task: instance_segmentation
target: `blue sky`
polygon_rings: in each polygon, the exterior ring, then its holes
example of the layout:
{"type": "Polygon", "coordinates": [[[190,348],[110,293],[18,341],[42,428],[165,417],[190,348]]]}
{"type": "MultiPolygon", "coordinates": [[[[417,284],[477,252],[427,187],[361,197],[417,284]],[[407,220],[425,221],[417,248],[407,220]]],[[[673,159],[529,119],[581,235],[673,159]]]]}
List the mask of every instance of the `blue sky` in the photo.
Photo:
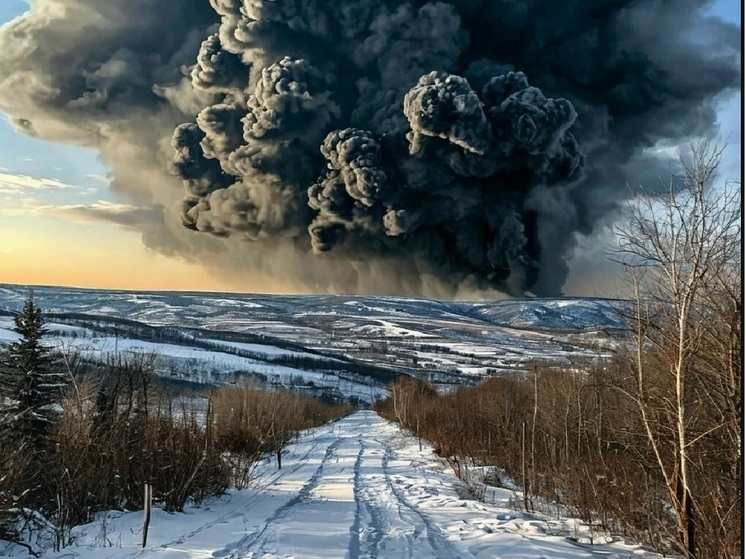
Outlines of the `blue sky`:
{"type": "MultiPolygon", "coordinates": [[[[6,202],[11,196],[18,200],[17,194],[22,186],[11,177],[19,176],[28,178],[28,183],[36,185],[25,190],[33,190],[37,200],[50,204],[78,204],[89,203],[101,200],[113,201],[108,186],[107,178],[108,170],[99,160],[94,150],[62,145],[33,138],[16,131],[7,118],[0,118],[0,202],[6,202]],[[56,187],[52,184],[43,185],[33,181],[42,181],[53,179],[69,187],[56,187]]],[[[0,7],[0,24],[20,15],[29,8],[29,2],[21,0],[2,0],[0,7]]],[[[26,198],[26,204],[30,203],[30,198],[26,198]]]]}
{"type": "MultiPolygon", "coordinates": [[[[108,169],[99,161],[95,150],[62,145],[33,138],[17,132],[4,115],[0,112],[0,283],[143,289],[208,290],[238,290],[237,286],[207,275],[201,268],[178,260],[167,258],[145,248],[138,233],[108,222],[92,221],[80,208],[101,208],[110,212],[129,207],[128,200],[121,199],[108,188],[108,169]]],[[[29,3],[21,0],[0,0],[0,25],[24,13],[29,7],[29,3]]]]}
{"type": "MultiPolygon", "coordinates": [[[[32,138],[17,132],[0,112],[0,262],[0,283],[41,283],[107,287],[197,289],[230,289],[235,287],[209,276],[196,267],[155,254],[144,248],[138,233],[124,229],[114,224],[84,220],[75,207],[126,207],[127,200],[119,199],[108,187],[108,170],[98,159],[94,150],[61,145],[32,138]],[[150,276],[139,278],[131,276],[138,269],[151,271],[150,276]],[[95,279],[101,276],[101,269],[106,277],[103,281],[95,279]],[[114,255],[128,254],[126,260],[114,255]]],[[[722,103],[720,115],[720,137],[729,143],[721,171],[723,177],[740,177],[742,145],[740,96],[735,95],[722,103]]],[[[728,21],[741,24],[741,5],[739,0],[719,0],[712,5],[712,13],[728,21]]],[[[29,8],[26,0],[0,0],[0,25],[19,16],[29,8]]]]}
{"type": "MultiPolygon", "coordinates": [[[[0,118],[0,173],[11,173],[40,178],[54,177],[75,187],[79,195],[88,194],[88,198],[97,195],[108,196],[108,189],[101,179],[107,175],[108,171],[99,161],[94,150],[71,147],[32,138],[17,132],[6,118],[0,118]]],[[[22,0],[1,0],[0,5],[0,24],[19,16],[29,8],[29,2],[22,0]]]]}

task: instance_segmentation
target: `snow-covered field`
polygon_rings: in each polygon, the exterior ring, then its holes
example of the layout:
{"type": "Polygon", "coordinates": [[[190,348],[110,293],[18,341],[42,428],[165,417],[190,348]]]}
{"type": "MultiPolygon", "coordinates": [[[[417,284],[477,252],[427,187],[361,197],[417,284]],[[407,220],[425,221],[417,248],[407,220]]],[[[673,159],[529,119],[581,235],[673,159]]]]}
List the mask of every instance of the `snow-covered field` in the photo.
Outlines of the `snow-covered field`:
{"type": "MultiPolygon", "coordinates": [[[[659,556],[616,538],[594,535],[579,521],[529,515],[509,508],[509,502],[520,501],[520,495],[498,489],[490,492],[496,502],[487,504],[464,498],[463,487],[444,463],[427,447],[420,451],[416,440],[370,411],[362,411],[302,435],[297,443],[290,445],[279,472],[270,460],[262,464],[252,489],[234,491],[208,505],[172,515],[154,508],[147,547],[141,550],[142,512],[112,512],[102,516],[94,523],[75,529],[76,543],[59,553],[47,553],[44,557],[60,559],[201,559],[216,558],[275,559],[284,558],[307,559],[400,559],[404,558],[473,559],[519,559],[650,558],[659,556]]],[[[27,558],[27,552],[17,548],[6,551],[8,557],[27,558]]]]}
{"type": "MultiPolygon", "coordinates": [[[[120,331],[120,340],[128,336],[127,329],[142,327],[180,331],[192,339],[212,344],[210,349],[229,350],[235,354],[285,365],[293,358],[306,359],[306,370],[310,359],[352,363],[385,370],[384,375],[369,374],[381,387],[395,375],[403,373],[444,385],[473,383],[494,374],[521,374],[537,362],[574,366],[580,361],[601,359],[610,356],[624,325],[617,310],[624,302],[601,299],[522,299],[484,302],[442,301],[396,297],[357,297],[325,295],[291,296],[214,293],[138,292],[36,287],[33,295],[45,312],[53,314],[68,326],[100,330],[99,334],[120,331]]],[[[26,286],[0,285],[0,311],[18,311],[29,291],[26,286]]],[[[0,344],[5,336],[0,315],[0,344]]]]}
{"type": "MultiPolygon", "coordinates": [[[[182,380],[207,385],[220,385],[246,381],[256,383],[258,378],[263,379],[262,385],[307,389],[312,386],[314,390],[337,394],[347,398],[354,397],[360,401],[369,403],[388,395],[387,389],[369,379],[353,375],[306,370],[242,356],[231,353],[230,348],[270,359],[281,357],[319,357],[311,354],[284,350],[270,345],[215,341],[215,350],[132,339],[124,337],[101,336],[87,329],[51,322],[46,325],[51,332],[45,337],[45,344],[67,354],[74,352],[87,359],[104,362],[117,356],[126,358],[131,355],[154,355],[156,374],[175,380],[182,380]],[[72,337],[73,332],[79,336],[72,337]]],[[[17,340],[20,336],[13,331],[13,320],[9,317],[0,316],[0,345],[17,340]]],[[[319,359],[319,367],[323,367],[323,362],[319,359]]]]}

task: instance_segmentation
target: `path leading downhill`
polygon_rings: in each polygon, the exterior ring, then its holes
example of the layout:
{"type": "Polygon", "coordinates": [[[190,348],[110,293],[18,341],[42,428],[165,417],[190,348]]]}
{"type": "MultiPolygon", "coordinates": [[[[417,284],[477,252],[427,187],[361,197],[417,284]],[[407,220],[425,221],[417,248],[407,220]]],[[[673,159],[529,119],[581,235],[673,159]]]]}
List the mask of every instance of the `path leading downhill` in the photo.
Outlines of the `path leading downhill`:
{"type": "Polygon", "coordinates": [[[77,546],[49,557],[129,559],[282,559],[365,559],[451,559],[606,558],[656,557],[639,547],[616,542],[600,545],[579,544],[568,537],[570,522],[546,521],[505,508],[508,498],[515,497],[505,490],[503,506],[489,505],[460,497],[460,485],[448,468],[427,449],[420,451],[415,440],[371,411],[360,411],[334,423],[304,434],[299,441],[289,447],[280,472],[267,460],[255,489],[233,492],[208,507],[192,509],[186,514],[171,515],[155,510],[148,549],[137,549],[139,515],[119,514],[82,530],[77,546]]]}
{"type": "MultiPolygon", "coordinates": [[[[281,558],[342,557],[352,559],[385,557],[408,558],[438,557],[455,559],[472,556],[458,551],[426,516],[408,501],[389,472],[390,446],[376,436],[384,434],[388,425],[373,413],[361,412],[343,420],[316,441],[327,448],[320,460],[309,459],[304,473],[312,472],[296,495],[274,511],[260,530],[240,541],[214,553],[213,557],[246,558],[281,558]]],[[[299,469],[289,477],[296,479],[306,477],[299,469]]],[[[289,483],[287,477],[278,483],[289,483]]]]}

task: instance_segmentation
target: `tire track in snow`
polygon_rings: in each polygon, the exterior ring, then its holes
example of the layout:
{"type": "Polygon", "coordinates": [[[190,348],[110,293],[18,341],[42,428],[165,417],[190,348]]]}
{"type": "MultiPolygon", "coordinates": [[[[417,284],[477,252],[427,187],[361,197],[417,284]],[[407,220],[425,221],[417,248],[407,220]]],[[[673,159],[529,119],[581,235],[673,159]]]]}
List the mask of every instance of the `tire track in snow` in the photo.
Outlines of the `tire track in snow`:
{"type": "Polygon", "coordinates": [[[297,505],[309,499],[310,494],[319,484],[323,477],[324,469],[330,462],[336,450],[346,439],[338,438],[329,445],[317,469],[296,495],[276,510],[274,514],[266,520],[263,528],[257,532],[249,534],[234,544],[230,544],[223,549],[212,553],[213,558],[226,557],[230,559],[239,559],[243,557],[251,557],[260,556],[266,553],[263,549],[267,542],[268,537],[272,527],[277,524],[290,514],[297,505]]]}
{"type": "MultiPolygon", "coordinates": [[[[220,525],[226,524],[233,518],[245,516],[242,512],[238,512],[234,509],[195,529],[174,539],[154,547],[140,549],[123,556],[117,555],[117,559],[132,559],[151,552],[155,549],[167,549],[182,545],[188,541],[207,531],[220,525]]],[[[309,456],[317,450],[321,443],[320,439],[313,439],[312,444],[301,457],[297,459],[297,463],[291,468],[276,471],[270,475],[268,480],[264,481],[258,489],[261,491],[289,476],[295,473],[308,462],[309,456]]],[[[239,495],[239,500],[237,504],[241,504],[242,509],[248,509],[257,499],[257,495],[249,496],[239,495]]],[[[108,559],[115,556],[108,556],[108,559]]]]}
{"type": "MultiPolygon", "coordinates": [[[[420,519],[424,528],[429,546],[433,551],[433,556],[439,559],[474,559],[470,553],[457,550],[444,534],[427,514],[408,501],[403,490],[397,487],[395,482],[390,473],[389,461],[393,453],[391,447],[387,442],[376,439],[384,447],[384,455],[382,459],[382,468],[387,486],[395,497],[399,507],[410,511],[420,519]]],[[[418,539],[420,534],[415,534],[414,540],[418,539]]]]}
{"type": "Polygon", "coordinates": [[[383,557],[410,558],[428,556],[445,559],[463,559],[472,556],[458,551],[428,516],[407,500],[404,492],[397,487],[388,470],[388,461],[392,451],[388,444],[373,438],[375,448],[359,437],[361,447],[355,467],[355,483],[356,516],[351,531],[349,559],[367,558],[372,559],[383,557]],[[369,462],[373,474],[362,472],[369,462]],[[429,553],[423,548],[423,544],[429,548],[429,553]],[[364,533],[366,537],[361,540],[359,536],[364,533]],[[369,519],[366,525],[363,518],[369,519]]]}
{"type": "MultiPolygon", "coordinates": [[[[404,518],[400,507],[394,506],[398,501],[386,483],[383,474],[356,476],[356,485],[355,496],[359,509],[364,508],[370,520],[366,541],[366,553],[364,557],[372,559],[378,559],[380,552],[384,550],[389,554],[393,554],[397,557],[413,558],[414,542],[422,531],[422,527],[404,518]],[[396,539],[403,539],[406,549],[393,549],[397,544],[396,539]],[[398,520],[403,526],[394,526],[396,520],[389,517],[397,511],[398,520]]],[[[379,460],[371,453],[367,455],[375,460],[377,468],[383,473],[383,452],[379,460]]],[[[360,437],[361,450],[359,471],[364,463],[363,455],[368,448],[360,437]]]]}
{"type": "MultiPolygon", "coordinates": [[[[362,441],[362,437],[358,437],[358,441],[361,447],[358,453],[354,467],[353,492],[356,504],[354,520],[350,530],[350,542],[348,548],[348,559],[359,559],[361,556],[361,550],[360,535],[363,512],[361,507],[362,501],[360,497],[361,470],[362,458],[365,450],[365,446],[362,441]]],[[[371,559],[374,559],[378,556],[370,555],[371,559]]]]}

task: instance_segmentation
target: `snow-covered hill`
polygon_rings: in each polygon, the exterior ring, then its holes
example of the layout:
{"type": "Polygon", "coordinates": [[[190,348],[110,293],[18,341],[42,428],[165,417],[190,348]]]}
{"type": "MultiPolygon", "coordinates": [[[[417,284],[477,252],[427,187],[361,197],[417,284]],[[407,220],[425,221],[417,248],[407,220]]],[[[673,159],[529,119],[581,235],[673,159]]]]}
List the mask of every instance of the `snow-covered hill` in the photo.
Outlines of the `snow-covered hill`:
{"type": "MultiPolygon", "coordinates": [[[[624,324],[616,312],[624,302],[604,299],[529,299],[486,302],[451,302],[395,297],[246,295],[218,293],[138,292],[34,287],[34,297],[49,315],[54,337],[90,352],[133,351],[156,351],[167,358],[174,376],[188,380],[219,383],[236,380],[235,375],[249,373],[284,384],[290,376],[315,386],[333,385],[340,376],[345,384],[341,392],[369,399],[398,374],[411,374],[443,385],[475,382],[489,375],[522,373],[534,361],[570,366],[580,361],[608,357],[624,324]]],[[[9,312],[18,310],[30,289],[24,286],[0,285],[0,314],[6,310],[6,318],[0,317],[0,341],[12,338],[9,312]]]]}
{"type": "MultiPolygon", "coordinates": [[[[47,553],[47,558],[110,559],[206,559],[210,558],[253,559],[362,559],[438,558],[443,559],[524,559],[528,558],[589,559],[603,556],[610,559],[660,557],[620,538],[591,532],[580,520],[524,514],[510,506],[521,501],[521,494],[500,488],[489,492],[490,504],[467,498],[463,486],[429,447],[419,450],[417,441],[370,411],[361,411],[336,422],[303,434],[299,441],[289,447],[281,470],[276,470],[272,461],[262,463],[252,489],[232,492],[209,505],[180,514],[168,514],[155,508],[146,549],[139,549],[142,538],[142,512],[112,512],[100,517],[97,522],[74,529],[75,544],[59,553],[47,553]]],[[[19,559],[27,555],[17,548],[19,559]]]]}

